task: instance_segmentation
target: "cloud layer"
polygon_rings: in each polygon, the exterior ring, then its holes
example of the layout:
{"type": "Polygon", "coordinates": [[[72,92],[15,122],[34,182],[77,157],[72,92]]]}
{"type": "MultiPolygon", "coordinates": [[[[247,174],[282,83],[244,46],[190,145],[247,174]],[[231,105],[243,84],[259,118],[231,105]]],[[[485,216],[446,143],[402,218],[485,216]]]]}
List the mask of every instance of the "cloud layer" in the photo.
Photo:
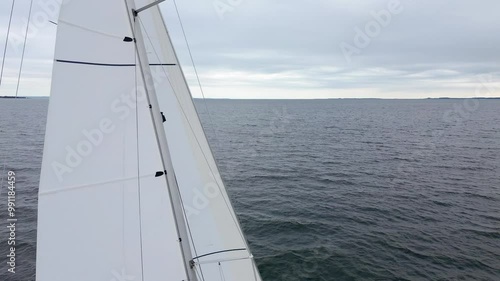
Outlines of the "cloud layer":
{"type": "MultiPolygon", "coordinates": [[[[489,91],[481,91],[480,96],[499,96],[500,76],[499,64],[500,34],[500,2],[493,0],[477,2],[462,0],[445,0],[427,1],[405,0],[350,1],[346,0],[289,1],[263,0],[184,0],[177,3],[205,93],[207,97],[240,98],[328,98],[345,97],[418,98],[447,96],[454,97],[476,97],[478,85],[487,84],[489,91]]],[[[19,95],[48,95],[56,27],[48,22],[29,38],[19,95]]],[[[161,6],[195,97],[200,96],[173,3],[169,0],[161,6]]],[[[21,51],[11,43],[7,52],[6,69],[0,91],[0,95],[11,95],[15,89],[21,51]]],[[[28,4],[17,2],[12,32],[22,36],[28,4]]],[[[4,42],[11,2],[3,0],[0,6],[0,42],[4,42]]],[[[35,0],[34,13],[42,9],[47,0],[35,0]]]]}

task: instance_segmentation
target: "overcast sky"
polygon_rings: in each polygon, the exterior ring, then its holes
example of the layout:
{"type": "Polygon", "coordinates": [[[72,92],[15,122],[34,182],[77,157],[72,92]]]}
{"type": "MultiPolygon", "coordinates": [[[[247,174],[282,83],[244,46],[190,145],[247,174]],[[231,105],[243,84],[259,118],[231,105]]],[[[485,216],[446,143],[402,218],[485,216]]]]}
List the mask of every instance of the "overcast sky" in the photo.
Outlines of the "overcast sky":
{"type": "MultiPolygon", "coordinates": [[[[176,0],[206,96],[224,98],[404,98],[500,96],[500,0],[471,1],[467,0],[374,0],[370,1],[335,0],[176,0]]],[[[47,22],[30,31],[19,92],[20,96],[36,96],[49,95],[56,26],[47,22]]],[[[24,31],[30,0],[17,0],[0,95],[15,95],[24,31]]],[[[200,96],[172,2],[168,0],[161,5],[194,95],[200,96]]],[[[2,0],[0,4],[0,48],[2,52],[6,37],[11,0],[2,0]]],[[[43,4],[52,0],[35,0],[33,15],[41,14],[43,4]]],[[[58,21],[55,12],[51,20],[58,21]]]]}

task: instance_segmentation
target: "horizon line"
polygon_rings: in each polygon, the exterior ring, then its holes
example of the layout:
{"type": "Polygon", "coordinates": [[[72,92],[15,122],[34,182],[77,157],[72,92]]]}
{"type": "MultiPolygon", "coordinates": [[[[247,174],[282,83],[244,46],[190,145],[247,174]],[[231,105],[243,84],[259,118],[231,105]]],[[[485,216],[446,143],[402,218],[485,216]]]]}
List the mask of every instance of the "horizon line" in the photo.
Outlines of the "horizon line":
{"type": "MultiPolygon", "coordinates": [[[[229,98],[215,98],[205,97],[207,98],[198,97],[192,98],[195,100],[416,100],[439,99],[500,99],[500,96],[496,97],[437,97],[415,98],[387,98],[379,97],[381,98],[375,97],[371,98],[363,97],[355,98],[357,97],[341,98],[333,98],[335,97],[329,98],[229,98]]],[[[18,96],[17,98],[24,99],[49,99],[51,96],[18,96]]],[[[0,99],[16,99],[17,96],[0,96],[0,99]]]]}

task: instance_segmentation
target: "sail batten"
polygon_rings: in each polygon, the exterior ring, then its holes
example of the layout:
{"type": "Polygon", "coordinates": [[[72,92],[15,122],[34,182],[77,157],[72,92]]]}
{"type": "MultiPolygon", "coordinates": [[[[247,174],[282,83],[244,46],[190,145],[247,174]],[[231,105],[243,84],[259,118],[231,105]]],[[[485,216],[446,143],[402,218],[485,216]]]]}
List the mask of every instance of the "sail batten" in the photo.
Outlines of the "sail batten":
{"type": "Polygon", "coordinates": [[[59,63],[78,64],[85,65],[98,66],[125,67],[136,67],[136,64],[118,64],[104,63],[92,62],[80,61],[64,60],[58,59],[55,61],[59,63]]]}
{"type": "MultiPolygon", "coordinates": [[[[83,65],[100,66],[107,66],[126,67],[135,67],[138,65],[134,64],[118,64],[104,63],[94,62],[78,61],[66,60],[56,59],[55,61],[59,63],[79,64],[83,65]]],[[[149,66],[176,66],[176,64],[166,63],[152,63],[154,64],[149,64],[149,66]]]]}

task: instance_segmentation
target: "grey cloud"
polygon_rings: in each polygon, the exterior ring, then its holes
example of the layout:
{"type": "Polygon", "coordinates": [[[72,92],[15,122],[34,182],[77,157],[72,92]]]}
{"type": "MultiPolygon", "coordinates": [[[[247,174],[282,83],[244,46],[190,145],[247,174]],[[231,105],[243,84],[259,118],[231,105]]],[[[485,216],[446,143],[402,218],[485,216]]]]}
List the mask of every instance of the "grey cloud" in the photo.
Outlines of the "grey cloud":
{"type": "MultiPolygon", "coordinates": [[[[500,37],[494,36],[500,32],[500,21],[497,14],[500,9],[500,2],[493,0],[477,2],[462,0],[438,0],[432,1],[400,0],[404,10],[399,14],[393,15],[389,25],[381,28],[380,34],[371,40],[370,44],[347,61],[339,45],[343,42],[353,45],[356,26],[363,30],[366,24],[373,20],[371,13],[386,9],[390,0],[359,1],[337,0],[321,0],[313,1],[243,0],[220,18],[214,7],[215,2],[229,3],[227,0],[186,0],[177,2],[194,57],[203,83],[210,87],[224,84],[245,87],[271,87],[286,91],[291,88],[318,89],[361,89],[372,88],[380,92],[415,92],[416,96],[427,97],[427,91],[439,96],[439,91],[445,92],[462,91],[461,95],[470,95],[478,75],[490,74],[498,80],[500,37]]],[[[194,82],[190,62],[172,1],[166,1],[162,6],[168,26],[190,81],[194,82]]],[[[30,59],[52,60],[54,27],[49,25],[41,30],[39,34],[30,40],[30,59]]],[[[5,30],[7,11],[4,7],[8,1],[3,1],[0,13],[0,32],[5,30]]],[[[12,58],[17,56],[10,50],[12,58]]]]}

